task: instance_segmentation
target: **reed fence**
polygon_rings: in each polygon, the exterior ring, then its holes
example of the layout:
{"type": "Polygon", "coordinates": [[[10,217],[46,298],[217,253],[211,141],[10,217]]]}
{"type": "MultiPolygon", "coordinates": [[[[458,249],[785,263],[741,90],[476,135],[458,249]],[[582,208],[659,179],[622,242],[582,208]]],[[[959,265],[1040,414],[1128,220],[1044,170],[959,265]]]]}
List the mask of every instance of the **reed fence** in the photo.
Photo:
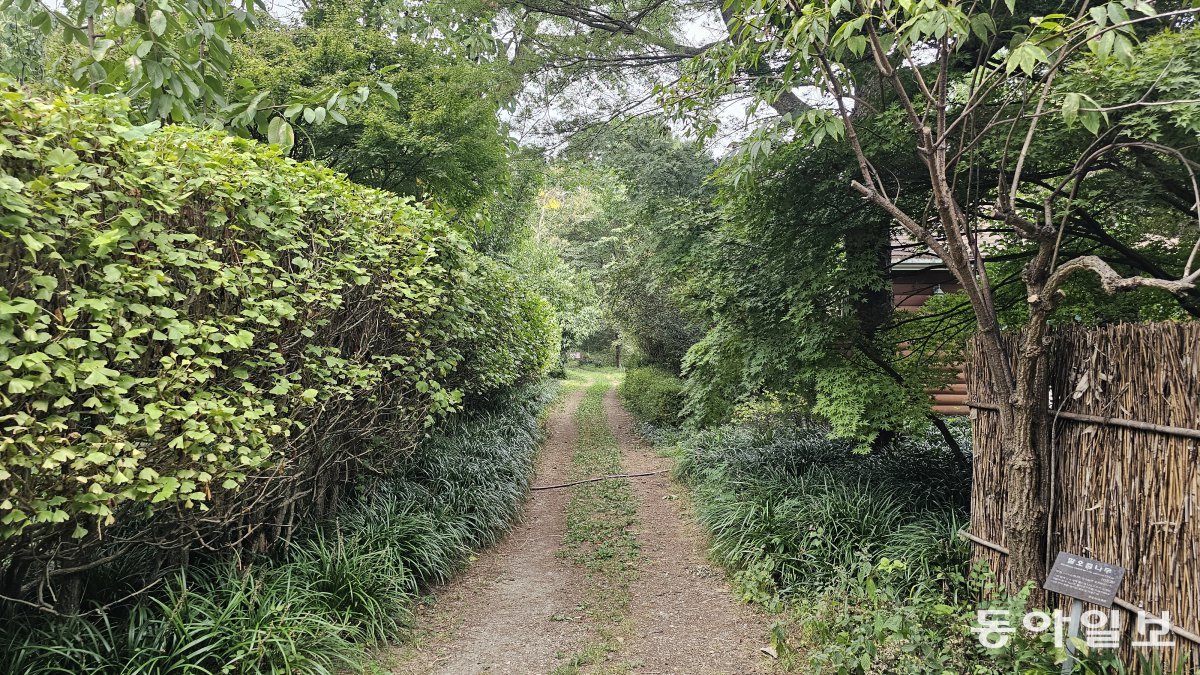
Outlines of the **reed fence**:
{"type": "MultiPolygon", "coordinates": [[[[1200,672],[1200,526],[1197,522],[1200,485],[1200,323],[1123,324],[1097,329],[1068,329],[1055,332],[1050,363],[1051,452],[1051,489],[1047,556],[1062,550],[1118,564],[1128,570],[1118,593],[1123,636],[1122,648],[1137,672],[1134,611],[1140,608],[1171,619],[1175,648],[1153,651],[1170,663],[1186,664],[1184,673],[1200,672]]],[[[974,443],[971,525],[976,559],[986,560],[999,579],[1007,582],[1004,556],[1005,455],[1001,442],[997,402],[984,363],[969,357],[966,370],[974,443]]],[[[1011,336],[1008,348],[1012,354],[1017,336],[1011,336]]]]}

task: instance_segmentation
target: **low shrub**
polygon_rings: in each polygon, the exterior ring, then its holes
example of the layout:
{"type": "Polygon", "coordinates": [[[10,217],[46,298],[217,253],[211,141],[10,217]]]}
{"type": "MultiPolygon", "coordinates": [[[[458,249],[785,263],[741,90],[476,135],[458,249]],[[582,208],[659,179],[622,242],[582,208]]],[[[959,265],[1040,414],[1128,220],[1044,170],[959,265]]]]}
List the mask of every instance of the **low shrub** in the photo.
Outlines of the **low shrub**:
{"type": "Polygon", "coordinates": [[[555,366],[560,354],[561,331],[554,309],[546,299],[523,286],[513,273],[498,262],[485,257],[477,257],[466,282],[466,292],[471,301],[464,309],[455,330],[463,359],[460,369],[462,376],[454,383],[469,396],[485,396],[491,392],[514,386],[542,376],[555,366]]]}
{"type": "Polygon", "coordinates": [[[194,565],[185,571],[165,574],[165,583],[141,596],[75,617],[54,617],[37,613],[13,617],[0,628],[0,672],[22,675],[73,673],[124,675],[159,673],[332,673],[361,670],[369,660],[369,647],[404,637],[414,599],[423,586],[448,579],[462,565],[472,549],[494,543],[517,517],[532,479],[535,454],[540,444],[540,412],[553,396],[553,387],[537,385],[515,390],[489,406],[486,412],[453,420],[410,455],[395,471],[367,482],[363,495],[347,501],[335,519],[301,531],[289,542],[277,545],[274,556],[252,555],[239,565],[229,561],[194,565]]]}
{"type": "Polygon", "coordinates": [[[305,581],[293,566],[240,570],[230,563],[175,576],[160,596],[150,597],[120,611],[107,610],[96,616],[31,620],[6,624],[0,639],[0,667],[14,675],[85,673],[92,675],[124,675],[166,673],[307,673],[331,674],[360,662],[359,629],[325,609],[331,601],[305,581]]]}
{"type": "Polygon", "coordinates": [[[679,378],[666,371],[656,367],[640,367],[627,370],[619,388],[619,392],[632,412],[645,421],[657,424],[677,424],[684,400],[684,384],[679,378]]]}
{"type": "Polygon", "coordinates": [[[729,570],[744,599],[784,613],[775,633],[776,646],[804,672],[905,672],[902,660],[889,660],[869,638],[891,630],[907,634],[911,644],[899,653],[912,662],[938,663],[937,653],[954,653],[964,638],[920,599],[937,598],[939,602],[964,590],[964,573],[969,551],[956,533],[964,517],[969,478],[939,445],[923,438],[896,444],[883,454],[861,455],[852,441],[831,440],[825,427],[784,422],[778,414],[698,431],[677,433],[673,439],[679,477],[693,488],[696,517],[711,534],[710,555],[729,570]]]}

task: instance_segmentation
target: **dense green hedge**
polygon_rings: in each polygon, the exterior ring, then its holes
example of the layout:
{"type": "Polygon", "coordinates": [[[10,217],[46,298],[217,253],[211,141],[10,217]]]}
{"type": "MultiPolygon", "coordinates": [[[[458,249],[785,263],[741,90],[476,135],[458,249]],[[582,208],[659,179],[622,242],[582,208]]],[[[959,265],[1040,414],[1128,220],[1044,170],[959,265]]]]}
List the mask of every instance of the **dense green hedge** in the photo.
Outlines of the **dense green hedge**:
{"type": "Polygon", "coordinates": [[[458,329],[464,355],[463,370],[471,375],[460,384],[462,390],[471,395],[479,395],[520,383],[531,373],[546,373],[559,361],[561,331],[553,308],[546,299],[522,286],[512,272],[490,258],[477,258],[477,273],[469,277],[467,291],[473,302],[469,312],[458,329]]]}
{"type": "Polygon", "coordinates": [[[619,388],[620,393],[630,409],[643,420],[656,424],[677,424],[684,404],[684,383],[677,377],[659,367],[641,367],[628,370],[619,388]]]}
{"type": "Polygon", "coordinates": [[[0,89],[0,500],[0,593],[45,597],[36,586],[76,575],[70,568],[97,564],[96,546],[103,536],[106,556],[119,556],[123,547],[169,542],[172,555],[186,561],[189,550],[249,544],[261,549],[306,517],[324,515],[363,469],[382,473],[414,447],[423,428],[460,405],[462,388],[479,395],[541,374],[555,351],[544,308],[532,300],[502,314],[493,310],[514,294],[512,277],[477,256],[450,227],[405,199],[353,184],[329,170],[280,158],[274,150],[215,131],[131,126],[121,99],[66,94],[49,100],[0,89]]]}

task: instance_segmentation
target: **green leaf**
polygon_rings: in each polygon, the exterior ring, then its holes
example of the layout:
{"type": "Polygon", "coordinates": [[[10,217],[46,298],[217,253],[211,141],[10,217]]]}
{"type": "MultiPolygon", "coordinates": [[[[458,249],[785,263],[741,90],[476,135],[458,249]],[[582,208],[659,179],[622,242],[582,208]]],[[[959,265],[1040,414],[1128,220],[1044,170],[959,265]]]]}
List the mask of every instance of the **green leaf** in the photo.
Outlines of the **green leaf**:
{"type": "Polygon", "coordinates": [[[29,314],[35,312],[38,306],[35,301],[25,298],[18,298],[8,302],[0,301],[0,316],[19,314],[29,314]]]}
{"type": "Polygon", "coordinates": [[[294,144],[294,132],[290,123],[283,117],[274,117],[269,124],[267,136],[268,142],[280,147],[281,152],[285,155],[289,153],[294,144]]]}
{"type": "Polygon", "coordinates": [[[384,95],[385,99],[394,107],[398,106],[398,97],[397,93],[391,84],[385,81],[379,81],[377,84],[379,88],[384,95]]]}
{"type": "Polygon", "coordinates": [[[32,235],[28,233],[24,233],[19,236],[29,250],[36,253],[44,248],[44,244],[38,240],[32,235]]]}
{"type": "Polygon", "coordinates": [[[115,43],[112,39],[97,39],[91,51],[92,58],[98,61],[103,60],[108,51],[115,43]]]}
{"type": "Polygon", "coordinates": [[[1069,129],[1073,126],[1077,118],[1081,99],[1081,95],[1077,93],[1069,93],[1065,96],[1062,108],[1062,113],[1064,121],[1069,129]]]}
{"type": "Polygon", "coordinates": [[[152,33],[157,36],[160,36],[164,34],[167,26],[167,18],[161,10],[156,9],[152,13],[149,20],[149,27],[152,33]]]}
{"type": "Polygon", "coordinates": [[[24,187],[24,183],[15,177],[7,175],[0,175],[0,189],[10,192],[20,192],[24,187]]]}
{"type": "Polygon", "coordinates": [[[161,127],[161,121],[155,120],[148,123],[123,130],[117,133],[122,139],[131,141],[142,139],[161,127]]]}
{"type": "Polygon", "coordinates": [[[129,3],[123,3],[117,6],[115,14],[115,21],[118,26],[124,28],[130,26],[133,21],[135,10],[134,5],[129,3]]]}
{"type": "Polygon", "coordinates": [[[105,252],[124,235],[125,230],[119,228],[115,228],[106,231],[93,238],[90,244],[92,248],[105,252]]]}

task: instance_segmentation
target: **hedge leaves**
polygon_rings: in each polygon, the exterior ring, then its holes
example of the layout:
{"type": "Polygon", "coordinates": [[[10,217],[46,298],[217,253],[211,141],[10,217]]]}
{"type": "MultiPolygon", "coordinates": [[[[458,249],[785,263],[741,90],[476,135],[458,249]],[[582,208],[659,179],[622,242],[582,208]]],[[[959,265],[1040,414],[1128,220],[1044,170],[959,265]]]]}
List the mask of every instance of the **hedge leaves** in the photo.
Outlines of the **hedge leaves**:
{"type": "Polygon", "coordinates": [[[557,349],[543,303],[522,302],[510,313],[489,312],[513,294],[511,274],[483,264],[451,228],[411,201],[351,183],[329,170],[284,159],[273,149],[217,132],[174,126],[132,125],[124,99],[67,94],[48,101],[12,89],[0,91],[0,526],[0,557],[45,561],[49,548],[65,567],[111,527],[123,543],[164,539],[208,547],[270,541],[307,511],[323,512],[363,466],[381,472],[416,444],[421,429],[460,405],[460,389],[478,393],[541,374],[557,349]],[[479,350],[495,354],[511,350],[517,357],[462,358],[479,350]],[[63,547],[67,535],[81,541],[63,547]]]}

